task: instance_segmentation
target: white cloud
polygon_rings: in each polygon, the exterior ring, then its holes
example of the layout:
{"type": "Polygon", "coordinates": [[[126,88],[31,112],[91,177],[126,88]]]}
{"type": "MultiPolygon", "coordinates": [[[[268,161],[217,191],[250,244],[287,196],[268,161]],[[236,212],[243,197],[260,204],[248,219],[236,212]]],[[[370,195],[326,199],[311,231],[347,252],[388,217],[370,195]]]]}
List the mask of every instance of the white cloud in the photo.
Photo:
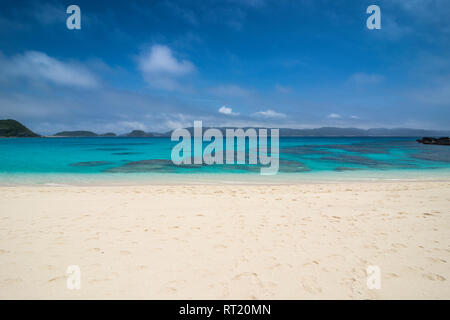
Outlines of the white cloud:
{"type": "Polygon", "coordinates": [[[375,34],[379,37],[384,38],[391,41],[395,41],[405,36],[413,34],[413,30],[410,25],[403,23],[403,24],[396,21],[395,18],[388,15],[384,15],[382,19],[382,28],[383,32],[375,34]]]}
{"type": "Polygon", "coordinates": [[[120,121],[117,125],[124,131],[138,130],[147,131],[147,126],[144,124],[140,122],[136,121],[120,121]]]}
{"type": "Polygon", "coordinates": [[[2,72],[1,76],[4,81],[13,78],[24,78],[29,80],[33,80],[37,82],[44,81],[59,85],[91,88],[100,85],[95,75],[82,65],[74,63],[64,62],[51,57],[44,53],[35,51],[28,51],[21,55],[17,55],[9,59],[0,55],[0,68],[2,72]]]}
{"type": "Polygon", "coordinates": [[[389,5],[394,4],[401,8],[412,16],[422,20],[435,22],[448,23],[445,19],[441,19],[442,17],[446,17],[450,6],[448,0],[410,0],[406,1],[402,0],[389,0],[389,5]]]}
{"type": "Polygon", "coordinates": [[[153,45],[150,50],[144,52],[140,55],[138,63],[139,68],[148,84],[156,88],[168,90],[177,90],[181,88],[178,79],[195,71],[195,67],[193,63],[187,60],[178,60],[174,55],[172,51],[169,47],[162,45],[153,45]]]}
{"type": "Polygon", "coordinates": [[[360,117],[355,115],[351,115],[350,118],[351,119],[356,119],[354,120],[359,119],[360,119],[360,117]]]}
{"type": "Polygon", "coordinates": [[[195,69],[193,64],[187,60],[183,60],[179,61],[174,57],[172,52],[170,48],[166,46],[160,45],[154,45],[149,52],[143,54],[140,59],[140,66],[143,72],[154,73],[166,73],[174,75],[181,75],[186,74],[191,72],[195,69]]]}
{"type": "Polygon", "coordinates": [[[340,119],[341,117],[341,115],[334,113],[332,113],[328,115],[327,118],[334,119],[340,119]]]}
{"type": "Polygon", "coordinates": [[[260,111],[253,114],[258,117],[271,118],[285,118],[286,116],[285,114],[273,111],[274,110],[268,110],[264,111],[260,111]]]}
{"type": "Polygon", "coordinates": [[[31,15],[35,17],[37,21],[43,24],[64,23],[68,16],[66,13],[66,7],[61,4],[36,2],[30,9],[31,15]]]}
{"type": "Polygon", "coordinates": [[[293,90],[289,87],[283,86],[279,84],[276,84],[275,86],[275,90],[280,93],[285,94],[289,93],[293,90]]]}
{"type": "Polygon", "coordinates": [[[381,82],[385,79],[382,75],[376,74],[370,74],[362,72],[358,72],[351,75],[349,79],[350,82],[358,84],[376,84],[381,82]]]}
{"type": "Polygon", "coordinates": [[[218,112],[226,115],[231,115],[235,116],[240,114],[239,113],[235,113],[231,110],[233,109],[225,106],[223,106],[218,109],[218,112]]]}

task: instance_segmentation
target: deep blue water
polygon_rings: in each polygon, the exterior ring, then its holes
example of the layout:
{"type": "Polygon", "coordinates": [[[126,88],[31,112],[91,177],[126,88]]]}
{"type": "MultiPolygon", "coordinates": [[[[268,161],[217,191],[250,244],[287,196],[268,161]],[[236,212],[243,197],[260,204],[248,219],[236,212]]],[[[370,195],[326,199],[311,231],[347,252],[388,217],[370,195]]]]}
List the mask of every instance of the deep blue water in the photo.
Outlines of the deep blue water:
{"type": "MultiPolygon", "coordinates": [[[[151,176],[155,174],[168,174],[173,176],[218,174],[224,175],[237,173],[259,175],[259,167],[252,165],[174,166],[170,160],[171,151],[176,142],[171,142],[169,138],[40,138],[0,139],[0,179],[6,181],[12,177],[20,177],[31,175],[45,176],[67,174],[77,175],[82,174],[110,177],[151,176]]],[[[330,138],[314,137],[296,138],[280,138],[280,163],[279,176],[295,176],[321,174],[331,174],[335,177],[343,177],[351,173],[366,176],[381,173],[385,177],[395,178],[402,172],[409,172],[410,178],[417,174],[444,175],[450,173],[450,147],[425,145],[417,143],[414,138],[370,137],[334,137],[330,138]]]]}

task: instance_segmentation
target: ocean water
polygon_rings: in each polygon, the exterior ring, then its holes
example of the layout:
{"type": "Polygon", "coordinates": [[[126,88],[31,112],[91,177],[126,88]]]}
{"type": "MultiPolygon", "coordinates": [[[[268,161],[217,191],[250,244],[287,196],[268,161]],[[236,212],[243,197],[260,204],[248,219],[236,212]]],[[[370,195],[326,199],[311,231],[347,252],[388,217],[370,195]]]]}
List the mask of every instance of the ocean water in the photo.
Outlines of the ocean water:
{"type": "Polygon", "coordinates": [[[191,181],[208,183],[218,181],[227,183],[266,182],[282,182],[328,180],[336,181],[345,180],[446,179],[450,178],[450,147],[419,144],[412,138],[372,137],[280,137],[280,163],[278,175],[272,176],[261,176],[259,165],[203,165],[175,166],[170,159],[172,147],[177,143],[167,138],[150,138],[100,137],[98,138],[40,138],[0,139],[0,184],[65,184],[116,183],[121,184],[138,183],[191,181]]]}

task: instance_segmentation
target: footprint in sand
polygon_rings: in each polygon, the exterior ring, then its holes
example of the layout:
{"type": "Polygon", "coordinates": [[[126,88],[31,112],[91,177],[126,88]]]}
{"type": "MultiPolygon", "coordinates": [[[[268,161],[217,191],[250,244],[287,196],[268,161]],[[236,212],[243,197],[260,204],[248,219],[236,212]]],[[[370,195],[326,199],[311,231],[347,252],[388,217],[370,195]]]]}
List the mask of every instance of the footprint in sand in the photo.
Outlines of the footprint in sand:
{"type": "Polygon", "coordinates": [[[318,279],[314,276],[309,276],[305,277],[302,277],[300,283],[301,281],[301,285],[305,291],[311,294],[318,294],[322,292],[322,288],[318,285],[317,280],[318,279]]]}
{"type": "Polygon", "coordinates": [[[140,265],[136,266],[136,269],[139,270],[145,270],[149,269],[149,267],[145,265],[140,265]]]}
{"type": "Polygon", "coordinates": [[[245,273],[241,273],[233,277],[232,280],[239,280],[247,278],[255,279],[258,280],[258,276],[257,273],[247,272],[243,272],[245,273]]]}
{"type": "Polygon", "coordinates": [[[269,268],[272,270],[281,268],[285,268],[292,269],[293,266],[292,265],[287,263],[285,264],[277,263],[279,264],[276,264],[269,268]]]}
{"type": "Polygon", "coordinates": [[[431,258],[428,258],[430,261],[438,263],[446,263],[447,261],[443,259],[430,257],[431,258]]]}
{"type": "Polygon", "coordinates": [[[399,243],[392,243],[394,244],[390,244],[395,248],[407,248],[407,246],[403,244],[399,243]]]}
{"type": "Polygon", "coordinates": [[[438,274],[430,273],[426,274],[423,274],[422,276],[427,279],[434,281],[445,281],[446,279],[446,278],[438,274]]]}
{"type": "Polygon", "coordinates": [[[184,280],[175,280],[173,281],[168,282],[164,285],[166,286],[160,290],[160,293],[167,294],[174,294],[177,292],[177,288],[185,284],[187,282],[184,280]]]}
{"type": "Polygon", "coordinates": [[[50,279],[47,281],[51,283],[53,282],[62,281],[66,280],[66,276],[64,275],[60,276],[58,276],[50,279]]]}
{"type": "Polygon", "coordinates": [[[6,285],[17,284],[22,282],[24,281],[20,278],[10,278],[2,280],[2,284],[6,285]]]}
{"type": "Polygon", "coordinates": [[[165,294],[175,294],[177,291],[177,289],[172,287],[167,287],[162,289],[161,288],[160,293],[165,294]]]}

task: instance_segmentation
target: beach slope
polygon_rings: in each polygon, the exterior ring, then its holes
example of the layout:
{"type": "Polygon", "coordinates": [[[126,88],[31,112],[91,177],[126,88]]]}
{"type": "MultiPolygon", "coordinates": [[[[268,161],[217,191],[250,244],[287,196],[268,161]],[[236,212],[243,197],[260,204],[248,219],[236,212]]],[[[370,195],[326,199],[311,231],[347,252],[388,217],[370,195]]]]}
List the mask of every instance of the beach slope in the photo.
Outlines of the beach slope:
{"type": "Polygon", "coordinates": [[[371,182],[321,183],[282,185],[189,185],[111,186],[30,186],[0,187],[0,299],[111,298],[166,299],[450,299],[450,182],[371,182]],[[71,265],[79,266],[81,273],[81,289],[68,290],[66,269],[71,265]],[[370,266],[377,266],[381,272],[380,289],[368,289],[366,269],[370,266]]]}

